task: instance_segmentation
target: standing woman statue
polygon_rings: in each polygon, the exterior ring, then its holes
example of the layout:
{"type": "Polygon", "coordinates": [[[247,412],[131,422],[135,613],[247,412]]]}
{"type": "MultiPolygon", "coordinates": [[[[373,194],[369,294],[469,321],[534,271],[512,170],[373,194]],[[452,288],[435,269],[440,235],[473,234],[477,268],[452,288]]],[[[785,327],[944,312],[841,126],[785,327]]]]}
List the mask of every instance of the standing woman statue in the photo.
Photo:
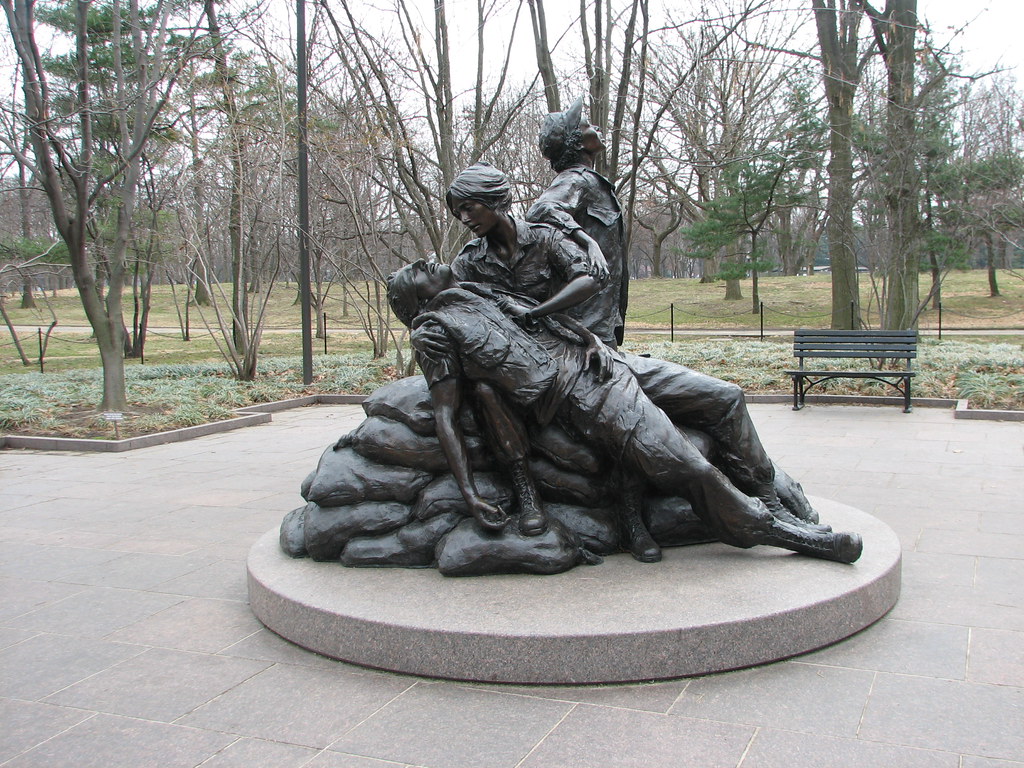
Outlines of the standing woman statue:
{"type": "Polygon", "coordinates": [[[606,264],[609,279],[597,295],[588,300],[577,317],[607,345],[614,348],[622,343],[628,295],[627,245],[621,207],[611,183],[595,170],[596,158],[606,149],[600,130],[582,118],[582,96],[564,112],[548,114],[540,132],[539,148],[557,174],[549,187],[527,212],[527,221],[547,223],[557,228],[587,251],[593,261],[606,264]]]}

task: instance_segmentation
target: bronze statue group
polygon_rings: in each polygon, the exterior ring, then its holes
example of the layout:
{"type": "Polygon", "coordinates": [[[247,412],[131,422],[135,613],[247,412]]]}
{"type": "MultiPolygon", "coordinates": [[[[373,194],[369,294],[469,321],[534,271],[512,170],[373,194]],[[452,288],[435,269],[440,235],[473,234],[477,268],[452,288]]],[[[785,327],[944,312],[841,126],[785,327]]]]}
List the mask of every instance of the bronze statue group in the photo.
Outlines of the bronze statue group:
{"type": "Polygon", "coordinates": [[[475,235],[449,265],[418,260],[390,276],[387,297],[396,316],[408,327],[432,406],[436,438],[462,500],[473,540],[484,544],[453,572],[484,573],[519,570],[504,555],[487,564],[487,542],[513,538],[519,541],[541,540],[554,524],[532,471],[533,435],[553,425],[582,448],[601,456],[622,547],[643,563],[661,560],[661,548],[645,522],[644,501],[652,493],[683,498],[710,536],[735,547],[770,545],[841,563],[852,563],[861,555],[862,541],[856,533],[835,532],[821,523],[798,484],[771,462],[760,442],[739,387],[673,363],[621,351],[629,275],[622,212],[612,184],[595,170],[595,160],[604,148],[601,132],[582,117],[582,99],[563,112],[549,115],[540,132],[540,148],[557,175],[522,220],[511,217],[512,188],[502,171],[479,162],[456,177],[445,197],[452,214],[475,235]],[[468,405],[477,418],[484,442],[512,491],[510,502],[500,504],[480,489],[460,416],[468,405]]]}

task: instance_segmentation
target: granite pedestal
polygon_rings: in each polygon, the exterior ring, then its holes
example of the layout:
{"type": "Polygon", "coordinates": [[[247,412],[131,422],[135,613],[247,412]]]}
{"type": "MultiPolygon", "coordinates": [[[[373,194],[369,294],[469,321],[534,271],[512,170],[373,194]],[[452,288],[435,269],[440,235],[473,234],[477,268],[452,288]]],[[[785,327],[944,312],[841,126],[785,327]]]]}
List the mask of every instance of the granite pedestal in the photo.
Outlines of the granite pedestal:
{"type": "Polygon", "coordinates": [[[374,668],[448,679],[517,683],[598,683],[665,679],[745,667],[789,657],[836,642],[870,625],[894,606],[900,590],[900,544],[892,530],[877,519],[849,506],[812,498],[823,519],[836,529],[857,531],[864,537],[864,554],[856,564],[846,565],[818,560],[767,547],[739,550],[719,543],[667,549],[662,563],[642,564],[623,554],[555,576],[444,577],[432,569],[351,569],[336,564],[292,559],[279,550],[277,529],[268,532],[253,546],[248,559],[249,595],[253,612],[270,630],[303,647],[334,658],[374,668]]]}

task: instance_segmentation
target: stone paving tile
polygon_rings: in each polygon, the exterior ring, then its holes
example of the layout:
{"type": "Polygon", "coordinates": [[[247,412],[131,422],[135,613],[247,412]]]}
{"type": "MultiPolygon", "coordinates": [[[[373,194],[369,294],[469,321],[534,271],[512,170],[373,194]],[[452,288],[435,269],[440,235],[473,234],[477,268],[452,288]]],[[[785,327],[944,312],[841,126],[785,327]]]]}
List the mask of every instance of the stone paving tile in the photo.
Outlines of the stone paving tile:
{"type": "Polygon", "coordinates": [[[40,634],[0,651],[0,696],[33,700],[53,693],[144,651],[141,647],[85,638],[60,635],[40,634]]]}
{"type": "Polygon", "coordinates": [[[108,637],[113,640],[182,650],[215,653],[248,636],[262,627],[245,603],[233,601],[198,598],[179,599],[177,603],[167,609],[130,625],[108,637]]]}
{"type": "Polygon", "coordinates": [[[7,626],[57,633],[70,631],[80,636],[103,637],[180,602],[181,598],[173,595],[163,595],[133,590],[102,587],[87,587],[75,595],[6,621],[7,626]]]}
{"type": "Polygon", "coordinates": [[[877,676],[858,736],[870,740],[1003,759],[1015,759],[1024,754],[1024,692],[1022,688],[886,674],[881,673],[877,676]]]}
{"type": "Polygon", "coordinates": [[[141,521],[137,527],[145,532],[138,535],[133,534],[121,536],[108,547],[114,551],[171,556],[185,556],[198,554],[209,541],[209,537],[192,535],[186,537],[177,533],[167,536],[160,536],[159,532],[147,526],[146,521],[141,521]]]}
{"type": "Polygon", "coordinates": [[[310,765],[309,761],[317,755],[317,750],[299,746],[249,738],[243,738],[236,741],[201,764],[201,768],[297,768],[301,768],[310,765]]]}
{"type": "MultiPolygon", "coordinates": [[[[325,668],[334,668],[340,666],[355,670],[359,668],[326,657],[300,647],[278,636],[266,629],[261,629],[236,643],[221,650],[220,655],[231,656],[276,662],[287,664],[325,668]]],[[[410,678],[410,685],[415,681],[410,678]]]]}
{"type": "Polygon", "coordinates": [[[917,551],[981,556],[1010,559],[1024,559],[1024,535],[1013,535],[1006,533],[984,533],[968,530],[953,531],[933,529],[926,529],[917,547],[917,551]]]}
{"type": "Polygon", "coordinates": [[[423,768],[425,767],[405,764],[353,755],[344,754],[327,750],[318,755],[302,768],[423,768]]]}
{"type": "Polygon", "coordinates": [[[1015,686],[1024,688],[1024,632],[973,628],[971,634],[967,679],[973,682],[1015,686]]]}
{"type": "Polygon", "coordinates": [[[868,697],[874,674],[868,671],[838,668],[806,663],[782,662],[757,668],[697,678],[688,685],[670,711],[672,715],[840,736],[855,736],[864,704],[868,697]]]}
{"type": "MultiPolygon", "coordinates": [[[[151,591],[158,592],[245,602],[248,598],[245,569],[236,562],[230,561],[216,560],[210,564],[198,568],[182,576],[158,583],[151,591]]],[[[214,558],[213,553],[205,552],[200,556],[210,560],[214,558]]]]}
{"type": "Polygon", "coordinates": [[[903,583],[916,582],[933,588],[951,585],[966,587],[972,587],[974,584],[978,561],[977,557],[965,555],[948,555],[932,553],[924,553],[906,550],[902,553],[901,576],[903,583]]]}
{"type": "Polygon", "coordinates": [[[5,699],[0,699],[0,762],[10,759],[92,716],[93,713],[33,702],[5,699]]]}
{"type": "Polygon", "coordinates": [[[5,477],[4,482],[5,490],[0,491],[0,510],[4,511],[1,519],[6,519],[15,515],[9,514],[30,506],[44,502],[52,497],[42,489],[31,490],[23,484],[12,483],[9,478],[5,477]]]}
{"type": "Polygon", "coordinates": [[[171,722],[267,668],[269,663],[160,649],[151,649],[47,697],[46,702],[70,707],[163,722],[171,722]]]}
{"type": "Polygon", "coordinates": [[[54,519],[53,523],[59,523],[61,527],[57,530],[26,535],[22,542],[47,547],[75,547],[91,549],[115,549],[114,545],[123,537],[119,534],[113,533],[103,533],[83,529],[68,521],[54,519]]]}
{"type": "Polygon", "coordinates": [[[139,768],[146,766],[165,768],[193,768],[235,740],[233,736],[177,726],[106,715],[97,715],[65,731],[5,764],[3,768],[139,768]]]}
{"type": "Polygon", "coordinates": [[[0,627],[0,650],[4,649],[30,639],[41,633],[30,630],[20,630],[3,627],[0,627]]]}
{"type": "Polygon", "coordinates": [[[116,552],[78,547],[56,546],[36,546],[23,543],[5,543],[0,546],[0,577],[45,581],[58,580],[64,575],[82,567],[108,562],[121,555],[116,552]]]}
{"type": "Polygon", "coordinates": [[[961,768],[1024,768],[1024,762],[999,760],[966,755],[962,757],[961,768]]]}
{"type": "Polygon", "coordinates": [[[676,768],[682,766],[699,766],[703,768],[732,768],[737,765],[754,732],[751,727],[627,710],[579,704],[541,743],[522,763],[522,768],[676,768]]]}
{"type": "Polygon", "coordinates": [[[86,566],[64,574],[59,580],[67,583],[130,589],[147,590],[158,584],[194,571],[210,562],[211,557],[185,557],[155,554],[128,553],[98,565],[86,566]]]}
{"type": "Polygon", "coordinates": [[[576,703],[585,703],[660,713],[668,713],[671,707],[688,684],[689,680],[677,680],[665,682],[634,684],[575,686],[526,686],[479,684],[475,686],[498,692],[576,703]]]}
{"type": "Polygon", "coordinates": [[[375,672],[355,672],[339,667],[325,669],[278,664],[245,682],[179,720],[181,724],[270,740],[321,748],[333,743],[343,734],[385,705],[410,686],[403,678],[375,672]]]}
{"type": "Polygon", "coordinates": [[[243,507],[270,494],[265,490],[223,489],[216,487],[203,488],[202,484],[195,484],[180,496],[181,505],[202,505],[218,507],[243,507]]]}
{"type": "Polygon", "coordinates": [[[851,637],[827,648],[802,656],[799,661],[834,666],[954,679],[965,679],[967,664],[969,630],[965,627],[905,621],[883,618],[882,620],[851,637]]]}
{"type": "Polygon", "coordinates": [[[796,733],[773,729],[760,728],[742,762],[742,768],[853,768],[857,767],[914,768],[960,768],[960,756],[954,753],[887,745],[858,739],[838,738],[816,734],[796,733]]]}
{"type": "Polygon", "coordinates": [[[988,557],[979,557],[977,563],[976,577],[974,585],[977,589],[990,590],[995,592],[1018,593],[1024,581],[1024,560],[1014,559],[1003,559],[988,557]]]}
{"type": "Polygon", "coordinates": [[[0,594],[4,595],[0,607],[0,623],[53,603],[69,598],[84,591],[82,585],[65,584],[54,582],[16,578],[0,578],[0,594]]]}
{"type": "Polygon", "coordinates": [[[1012,507],[997,507],[982,511],[979,527],[979,532],[985,534],[1012,534],[1019,535],[1024,533],[1024,516],[1019,511],[1014,511],[1012,507]]]}
{"type": "Polygon", "coordinates": [[[422,764],[431,768],[514,768],[572,708],[573,704],[535,698],[518,697],[457,685],[438,683],[416,685],[330,745],[330,750],[393,761],[422,764]]]}
{"type": "Polygon", "coordinates": [[[1024,631],[1024,613],[1021,609],[1021,599],[1019,587],[1016,591],[1006,591],[973,587],[949,586],[937,589],[914,583],[904,585],[898,602],[889,614],[891,618],[928,622],[940,618],[944,623],[968,626],[1024,631]]]}

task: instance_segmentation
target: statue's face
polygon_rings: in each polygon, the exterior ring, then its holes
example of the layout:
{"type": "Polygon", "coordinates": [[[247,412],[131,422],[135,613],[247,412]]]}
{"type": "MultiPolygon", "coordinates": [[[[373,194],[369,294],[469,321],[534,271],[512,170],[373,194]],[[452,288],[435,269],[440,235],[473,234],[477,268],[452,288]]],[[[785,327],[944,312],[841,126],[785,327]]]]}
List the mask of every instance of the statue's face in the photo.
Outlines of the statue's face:
{"type": "Polygon", "coordinates": [[[606,148],[600,128],[592,125],[585,120],[581,120],[580,126],[581,134],[581,141],[584,151],[590,154],[595,154],[602,151],[606,148]]]}
{"type": "Polygon", "coordinates": [[[447,265],[435,263],[429,263],[421,258],[411,265],[413,284],[416,289],[417,297],[421,300],[428,300],[452,285],[452,271],[447,265]]]}
{"type": "Polygon", "coordinates": [[[454,199],[452,207],[453,211],[462,224],[468,228],[478,237],[484,237],[496,227],[501,219],[500,214],[482,203],[474,200],[454,199]]]}

